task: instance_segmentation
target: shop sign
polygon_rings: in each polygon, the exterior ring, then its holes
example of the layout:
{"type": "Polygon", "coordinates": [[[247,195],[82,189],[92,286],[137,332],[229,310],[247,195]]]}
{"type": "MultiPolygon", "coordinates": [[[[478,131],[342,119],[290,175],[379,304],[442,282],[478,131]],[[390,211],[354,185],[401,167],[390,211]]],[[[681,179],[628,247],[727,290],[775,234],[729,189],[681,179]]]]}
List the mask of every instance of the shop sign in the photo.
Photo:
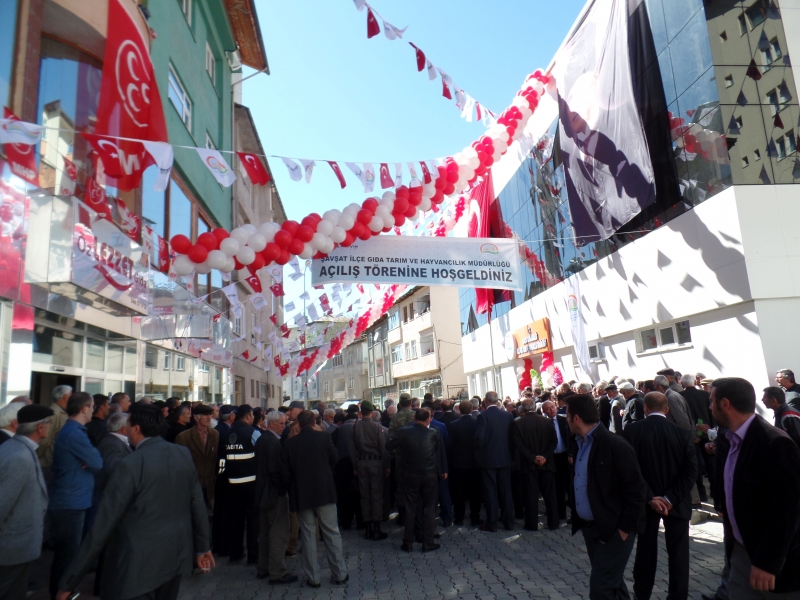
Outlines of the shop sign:
{"type": "Polygon", "coordinates": [[[139,313],[147,314],[148,301],[149,255],[114,224],[101,216],[79,205],[73,231],[72,262],[71,282],[139,313]]]}
{"type": "Polygon", "coordinates": [[[507,334],[505,340],[505,348],[508,361],[509,360],[526,357],[552,351],[549,320],[547,317],[533,322],[528,325],[507,334]]]}

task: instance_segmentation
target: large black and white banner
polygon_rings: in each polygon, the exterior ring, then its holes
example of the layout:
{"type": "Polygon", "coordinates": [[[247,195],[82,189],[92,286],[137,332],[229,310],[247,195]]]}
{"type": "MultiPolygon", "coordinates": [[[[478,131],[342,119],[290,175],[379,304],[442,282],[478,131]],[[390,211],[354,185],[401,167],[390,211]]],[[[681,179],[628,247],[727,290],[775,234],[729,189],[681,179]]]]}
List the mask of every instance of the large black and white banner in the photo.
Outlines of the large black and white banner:
{"type": "Polygon", "coordinates": [[[312,284],[340,283],[438,285],[517,290],[524,289],[520,278],[518,242],[514,239],[388,236],[381,235],[364,242],[359,241],[348,247],[337,247],[326,258],[312,260],[312,284]]]}
{"type": "Polygon", "coordinates": [[[557,55],[552,73],[555,77],[558,94],[560,144],[576,245],[580,246],[607,238],[655,200],[654,174],[647,143],[634,95],[628,44],[628,0],[594,0],[577,27],[557,55]]]}

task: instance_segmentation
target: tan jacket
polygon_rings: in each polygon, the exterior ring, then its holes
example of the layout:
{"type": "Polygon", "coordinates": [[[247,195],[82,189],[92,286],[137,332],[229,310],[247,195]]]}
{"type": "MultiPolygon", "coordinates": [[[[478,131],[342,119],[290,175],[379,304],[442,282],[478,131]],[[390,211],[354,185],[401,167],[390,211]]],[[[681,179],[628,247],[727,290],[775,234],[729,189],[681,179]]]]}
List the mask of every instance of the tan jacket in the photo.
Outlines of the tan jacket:
{"type": "Polygon", "coordinates": [[[197,426],[179,434],[176,438],[175,443],[188,448],[197,471],[198,478],[201,488],[206,489],[206,494],[210,501],[213,500],[215,483],[217,475],[218,465],[219,432],[210,428],[208,429],[207,444],[203,446],[197,426]]]}
{"type": "Polygon", "coordinates": [[[37,455],[39,456],[41,467],[45,469],[52,467],[54,446],[57,435],[67,419],[67,413],[60,405],[53,403],[50,407],[54,412],[51,418],[51,425],[47,437],[39,445],[37,449],[37,455]]]}

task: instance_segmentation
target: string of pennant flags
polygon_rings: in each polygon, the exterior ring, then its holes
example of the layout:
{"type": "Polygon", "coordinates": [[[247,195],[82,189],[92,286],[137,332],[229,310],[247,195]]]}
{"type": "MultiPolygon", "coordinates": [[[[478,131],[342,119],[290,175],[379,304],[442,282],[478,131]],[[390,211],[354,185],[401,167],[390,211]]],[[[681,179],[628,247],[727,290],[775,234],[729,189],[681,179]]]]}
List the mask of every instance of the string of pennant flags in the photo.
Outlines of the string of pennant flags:
{"type": "MultiPolygon", "coordinates": [[[[455,106],[460,112],[460,116],[468,122],[477,121],[489,125],[497,119],[496,115],[458,86],[444,70],[433,64],[426,54],[418,45],[409,41],[409,45],[414,49],[417,68],[418,72],[426,71],[429,80],[434,81],[441,77],[442,85],[442,96],[449,100],[455,99],[455,106]]],[[[379,14],[375,8],[364,0],[353,0],[358,12],[363,12],[366,7],[367,31],[367,38],[370,39],[379,35],[381,31],[379,20],[383,23],[383,32],[386,38],[392,41],[402,39],[408,26],[401,29],[393,25],[379,14]]]]}

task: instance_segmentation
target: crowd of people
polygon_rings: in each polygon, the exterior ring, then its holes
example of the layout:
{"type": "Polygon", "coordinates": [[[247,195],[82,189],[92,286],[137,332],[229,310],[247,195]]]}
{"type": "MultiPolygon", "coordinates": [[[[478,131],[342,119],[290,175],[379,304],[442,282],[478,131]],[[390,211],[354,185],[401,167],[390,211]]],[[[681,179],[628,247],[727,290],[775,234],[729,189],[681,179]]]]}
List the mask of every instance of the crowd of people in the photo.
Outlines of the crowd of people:
{"type": "Polygon", "coordinates": [[[320,401],[312,411],[299,400],[277,409],[141,398],[133,404],[127,394],[91,395],[58,385],[49,408],[21,396],[0,409],[0,598],[26,598],[29,565],[39,557],[43,544],[53,550],[49,585],[52,598],[65,600],[90,569],[96,569],[95,593],[104,599],[177,598],[181,577],[210,570],[221,557],[254,565],[256,577],[277,585],[300,581],[287,567],[285,558],[299,556],[306,586],[322,586],[316,546],[323,543],[333,585],[346,585],[349,579],[342,549],[342,530],[359,529],[366,539],[379,542],[388,537],[381,524],[391,519],[404,528],[400,551],[436,552],[442,542],[436,526],[474,527],[487,534],[514,529],[519,519],[526,530],[571,528],[582,533],[590,565],[589,598],[629,598],[624,574],[635,544],[633,574],[635,598],[650,599],[657,571],[659,530],[664,527],[669,569],[669,599],[687,599],[689,590],[689,525],[693,509],[711,500],[724,521],[726,561],[718,589],[703,599],[790,597],[800,593],[800,448],[800,389],[791,370],[778,371],[775,386],[764,388],[761,402],[774,416],[774,425],[756,414],[756,392],[748,381],[733,377],[713,379],[664,369],[647,381],[616,377],[594,384],[569,382],[552,389],[526,389],[516,401],[488,391],[483,398],[419,399],[403,394],[379,411],[369,400],[337,410],[320,401]]]}

